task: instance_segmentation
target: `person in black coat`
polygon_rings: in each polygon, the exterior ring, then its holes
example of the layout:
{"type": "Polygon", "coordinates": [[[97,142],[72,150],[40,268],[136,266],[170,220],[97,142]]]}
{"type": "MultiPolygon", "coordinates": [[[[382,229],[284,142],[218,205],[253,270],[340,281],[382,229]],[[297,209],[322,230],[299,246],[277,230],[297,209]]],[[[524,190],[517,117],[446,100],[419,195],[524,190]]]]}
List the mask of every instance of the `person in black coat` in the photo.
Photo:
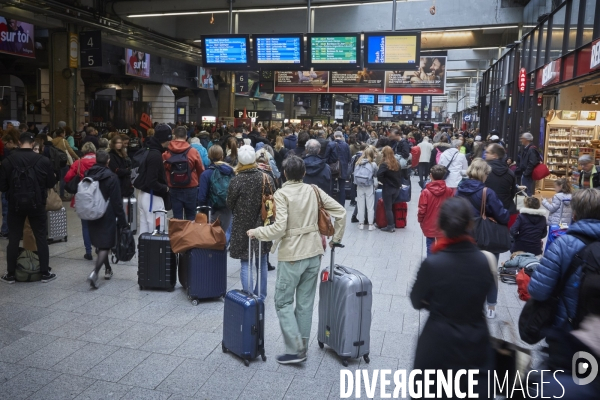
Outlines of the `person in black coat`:
{"type": "Polygon", "coordinates": [[[533,139],[533,135],[527,132],[521,135],[521,143],[523,147],[518,157],[517,164],[517,168],[514,174],[521,179],[521,184],[527,187],[527,196],[533,196],[535,187],[535,183],[532,177],[533,170],[540,162],[541,156],[538,151],[538,150],[532,143],[533,139]]]}
{"type": "Polygon", "coordinates": [[[131,180],[131,159],[127,156],[127,152],[123,147],[122,138],[116,134],[110,142],[110,150],[109,154],[110,158],[109,167],[112,172],[116,174],[119,179],[121,193],[122,197],[127,198],[133,194],[134,190],[131,180]]]}
{"type": "Polygon", "coordinates": [[[332,187],[331,170],[325,159],[322,159],[319,154],[321,148],[319,142],[314,139],[310,139],[306,145],[306,151],[307,155],[304,160],[306,171],[303,182],[307,184],[315,184],[322,190],[331,196],[332,187]]]}
{"type": "Polygon", "coordinates": [[[335,179],[334,187],[336,187],[339,191],[337,197],[338,202],[343,206],[345,206],[346,197],[345,184],[346,181],[349,177],[349,167],[348,167],[351,157],[351,153],[348,144],[345,142],[344,137],[341,131],[336,131],[334,134],[334,142],[335,146],[334,151],[340,164],[340,173],[339,177],[335,179]]]}
{"type": "Polygon", "coordinates": [[[394,201],[397,197],[402,184],[402,171],[398,162],[394,156],[394,152],[390,146],[385,146],[382,151],[383,156],[382,161],[377,172],[377,179],[380,185],[383,185],[382,194],[386,214],[387,226],[385,227],[380,227],[382,232],[395,232],[395,221],[394,214],[392,210],[394,201]]]}
{"type": "Polygon", "coordinates": [[[108,206],[104,215],[100,219],[88,221],[91,241],[92,245],[97,248],[98,252],[95,267],[87,279],[92,288],[97,288],[98,273],[103,264],[106,268],[105,275],[105,279],[110,279],[113,274],[108,260],[110,249],[116,246],[116,241],[117,223],[119,228],[127,227],[127,223],[123,207],[119,180],[117,176],[108,168],[110,157],[108,153],[104,151],[98,151],[96,154],[96,164],[86,172],[86,177],[92,178],[94,181],[98,181],[100,190],[104,198],[108,200],[108,206]]]}
{"type": "Polygon", "coordinates": [[[488,176],[485,182],[485,186],[493,190],[503,205],[508,211],[511,216],[518,214],[517,208],[514,201],[517,191],[516,178],[514,174],[508,167],[507,163],[503,161],[506,154],[505,150],[500,144],[490,144],[486,150],[486,161],[491,168],[491,172],[488,176]]]}
{"type": "Polygon", "coordinates": [[[514,239],[514,243],[511,247],[511,252],[522,251],[538,255],[542,255],[542,242],[548,233],[546,216],[546,212],[540,209],[540,200],[534,197],[527,197],[524,201],[525,208],[521,208],[520,213],[510,230],[511,235],[514,239]]]}
{"type": "MultiPolygon", "coordinates": [[[[486,320],[482,311],[486,296],[495,284],[495,279],[487,256],[478,249],[469,233],[474,223],[468,202],[460,198],[450,198],[442,204],[438,217],[439,225],[445,235],[432,246],[432,254],[422,262],[410,294],[411,303],[416,310],[427,309],[430,314],[418,340],[413,368],[423,370],[457,371],[463,369],[478,369],[480,382],[475,388],[481,398],[487,398],[487,372],[493,365],[493,352],[486,320]]],[[[466,391],[466,379],[462,379],[460,387],[466,391]]],[[[436,393],[436,388],[432,387],[430,393],[436,393]]]]}

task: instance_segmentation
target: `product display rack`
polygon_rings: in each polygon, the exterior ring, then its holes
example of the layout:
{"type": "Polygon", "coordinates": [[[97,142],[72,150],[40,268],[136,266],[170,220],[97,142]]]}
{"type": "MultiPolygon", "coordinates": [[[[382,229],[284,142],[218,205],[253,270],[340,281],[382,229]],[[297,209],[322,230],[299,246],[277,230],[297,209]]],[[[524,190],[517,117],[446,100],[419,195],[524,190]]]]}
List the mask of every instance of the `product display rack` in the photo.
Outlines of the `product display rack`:
{"type": "Polygon", "coordinates": [[[551,113],[553,119],[547,124],[545,154],[544,159],[551,173],[542,183],[542,190],[553,190],[555,180],[564,177],[571,177],[572,183],[577,184],[579,179],[578,164],[578,159],[581,155],[589,154],[596,159],[600,159],[600,149],[593,148],[590,142],[598,138],[598,121],[588,119],[590,113],[584,112],[555,111],[551,113]]]}

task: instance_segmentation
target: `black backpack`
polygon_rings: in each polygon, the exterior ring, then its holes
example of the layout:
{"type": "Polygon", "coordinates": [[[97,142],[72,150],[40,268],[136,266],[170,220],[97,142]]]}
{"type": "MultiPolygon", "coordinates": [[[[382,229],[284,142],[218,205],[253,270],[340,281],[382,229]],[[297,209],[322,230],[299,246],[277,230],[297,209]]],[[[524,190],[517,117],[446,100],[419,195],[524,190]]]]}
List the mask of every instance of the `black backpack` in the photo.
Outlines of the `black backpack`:
{"type": "Polygon", "coordinates": [[[14,206],[17,211],[22,212],[31,212],[45,207],[42,203],[42,192],[36,176],[35,169],[36,164],[42,158],[38,158],[32,165],[24,166],[15,164],[9,155],[8,160],[13,166],[10,181],[10,199],[9,203],[14,206]]]}
{"type": "Polygon", "coordinates": [[[170,151],[171,157],[165,161],[165,164],[169,165],[170,184],[175,187],[185,187],[189,185],[191,181],[191,169],[189,164],[187,155],[191,148],[190,146],[185,152],[181,153],[174,153],[170,151]]]}
{"type": "Polygon", "coordinates": [[[113,264],[119,263],[117,261],[122,261],[126,262],[131,260],[136,253],[136,247],[134,237],[132,231],[128,228],[124,228],[122,229],[117,229],[117,233],[116,244],[112,251],[112,260],[113,264]]]}
{"type": "Polygon", "coordinates": [[[49,148],[50,160],[53,167],[54,171],[58,171],[67,165],[68,158],[66,152],[63,151],[53,146],[46,146],[49,148]]]}

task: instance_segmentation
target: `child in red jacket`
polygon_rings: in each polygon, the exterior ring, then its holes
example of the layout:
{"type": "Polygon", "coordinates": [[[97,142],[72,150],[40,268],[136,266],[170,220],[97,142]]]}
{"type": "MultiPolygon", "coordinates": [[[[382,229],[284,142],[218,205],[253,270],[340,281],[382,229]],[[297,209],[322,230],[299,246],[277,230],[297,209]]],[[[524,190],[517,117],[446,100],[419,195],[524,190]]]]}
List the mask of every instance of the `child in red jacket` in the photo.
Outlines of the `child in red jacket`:
{"type": "Polygon", "coordinates": [[[454,193],[454,189],[447,187],[444,179],[447,169],[441,165],[434,165],[430,171],[430,176],[431,182],[427,184],[421,193],[418,206],[418,222],[420,223],[423,233],[426,238],[427,256],[431,255],[431,247],[435,240],[443,235],[438,225],[438,212],[443,202],[448,198],[453,197],[454,193]]]}

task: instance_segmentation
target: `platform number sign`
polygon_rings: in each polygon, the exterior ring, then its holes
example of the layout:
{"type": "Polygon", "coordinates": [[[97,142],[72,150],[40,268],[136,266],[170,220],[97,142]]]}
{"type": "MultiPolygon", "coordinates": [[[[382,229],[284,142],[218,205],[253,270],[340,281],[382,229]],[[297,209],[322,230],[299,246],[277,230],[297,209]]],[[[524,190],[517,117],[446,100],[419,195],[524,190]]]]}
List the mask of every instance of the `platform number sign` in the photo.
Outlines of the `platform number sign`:
{"type": "Polygon", "coordinates": [[[249,91],[248,82],[248,73],[246,72],[237,72],[236,75],[236,83],[235,92],[240,93],[245,93],[249,91]]]}
{"type": "Polygon", "coordinates": [[[103,62],[102,58],[102,38],[101,31],[84,31],[79,34],[80,60],[81,68],[88,68],[101,67],[103,62]]]}

